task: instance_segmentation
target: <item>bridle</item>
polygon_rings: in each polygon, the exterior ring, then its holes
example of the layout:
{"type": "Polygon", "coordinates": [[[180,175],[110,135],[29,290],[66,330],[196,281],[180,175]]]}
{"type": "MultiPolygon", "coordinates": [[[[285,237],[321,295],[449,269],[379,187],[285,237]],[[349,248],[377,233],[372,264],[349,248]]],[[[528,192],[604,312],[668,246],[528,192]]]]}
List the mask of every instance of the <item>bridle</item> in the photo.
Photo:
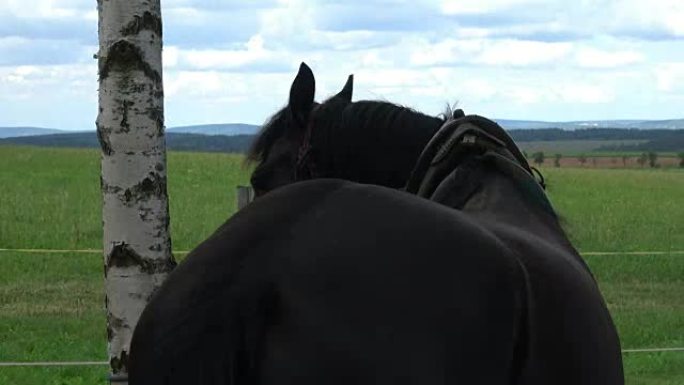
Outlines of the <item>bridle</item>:
{"type": "Polygon", "coordinates": [[[312,144],[311,142],[314,122],[313,116],[320,106],[320,104],[316,104],[312,109],[309,115],[309,119],[306,125],[304,134],[297,153],[297,157],[294,170],[294,181],[301,181],[315,178],[320,176],[317,168],[311,156],[312,144]]]}

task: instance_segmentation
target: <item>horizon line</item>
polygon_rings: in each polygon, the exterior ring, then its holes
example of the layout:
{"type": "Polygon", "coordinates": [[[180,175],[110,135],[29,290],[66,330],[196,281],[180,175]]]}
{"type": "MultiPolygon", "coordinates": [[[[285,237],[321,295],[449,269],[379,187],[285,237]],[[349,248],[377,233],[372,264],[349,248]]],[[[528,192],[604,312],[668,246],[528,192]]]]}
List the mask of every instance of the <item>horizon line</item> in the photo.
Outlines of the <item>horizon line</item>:
{"type": "MultiPolygon", "coordinates": [[[[491,119],[497,122],[502,121],[541,123],[558,123],[562,124],[577,123],[606,122],[652,122],[665,121],[680,120],[684,121],[684,117],[680,118],[645,119],[633,118],[603,119],[571,120],[545,120],[523,119],[495,118],[491,119]]],[[[24,124],[18,125],[6,125],[0,124],[0,128],[28,128],[54,130],[76,132],[85,132],[96,131],[96,128],[88,129],[80,129],[62,128],[28,125],[24,124]]],[[[170,126],[165,127],[166,130],[170,129],[179,128],[199,126],[216,125],[248,125],[258,127],[262,126],[263,124],[248,123],[242,122],[232,122],[228,123],[204,123],[186,124],[170,126]]]]}

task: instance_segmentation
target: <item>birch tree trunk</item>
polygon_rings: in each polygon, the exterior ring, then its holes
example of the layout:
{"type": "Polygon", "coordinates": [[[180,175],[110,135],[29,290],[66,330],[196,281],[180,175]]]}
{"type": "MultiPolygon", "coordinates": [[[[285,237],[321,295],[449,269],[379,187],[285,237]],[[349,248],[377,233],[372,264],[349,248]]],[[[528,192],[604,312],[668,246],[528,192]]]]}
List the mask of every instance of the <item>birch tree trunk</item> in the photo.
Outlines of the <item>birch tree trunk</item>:
{"type": "Polygon", "coordinates": [[[163,108],[162,63],[161,57],[162,31],[160,0],[98,0],[99,26],[99,110],[97,120],[97,132],[102,151],[101,158],[101,187],[103,199],[103,226],[104,266],[107,319],[108,350],[113,382],[124,383],[127,375],[129,345],[133,330],[143,309],[152,295],[175,265],[171,250],[169,226],[163,108]]]}

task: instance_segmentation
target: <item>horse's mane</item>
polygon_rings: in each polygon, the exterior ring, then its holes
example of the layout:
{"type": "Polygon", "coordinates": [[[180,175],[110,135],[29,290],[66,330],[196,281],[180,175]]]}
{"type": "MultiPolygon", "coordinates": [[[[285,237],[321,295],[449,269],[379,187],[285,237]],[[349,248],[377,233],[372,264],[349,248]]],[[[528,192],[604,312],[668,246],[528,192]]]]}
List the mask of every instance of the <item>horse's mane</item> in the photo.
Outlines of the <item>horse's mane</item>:
{"type": "Polygon", "coordinates": [[[322,103],[315,115],[315,129],[312,135],[314,146],[323,154],[317,157],[321,163],[321,167],[333,172],[338,177],[368,183],[371,179],[378,183],[380,177],[390,186],[399,183],[404,176],[396,175],[396,171],[401,169],[407,172],[411,169],[423,146],[446,119],[446,115],[439,117],[428,116],[411,108],[381,100],[367,100],[341,104],[339,101],[332,100],[322,103]],[[388,172],[387,176],[381,176],[384,171],[388,172]]]}
{"type": "MultiPolygon", "coordinates": [[[[335,96],[316,106],[312,116],[314,127],[311,139],[319,150],[336,158],[326,160],[338,164],[356,165],[358,170],[366,162],[370,164],[378,161],[372,156],[383,156],[382,151],[396,152],[387,156],[392,159],[403,158],[397,154],[403,152],[414,154],[406,159],[416,158],[422,148],[415,147],[421,143],[426,143],[429,138],[452,114],[452,107],[448,105],[444,112],[436,117],[427,115],[408,107],[382,100],[365,100],[350,103],[335,96]],[[377,148],[374,154],[367,152],[359,158],[358,146],[371,146],[377,148]]],[[[246,162],[259,162],[264,160],[273,144],[295,127],[294,119],[286,106],[269,118],[257,135],[247,154],[246,162]]]]}
{"type": "Polygon", "coordinates": [[[355,129],[366,134],[374,132],[380,135],[395,134],[399,131],[414,130],[419,130],[423,127],[433,128],[437,122],[444,123],[447,118],[451,116],[451,111],[448,110],[437,117],[427,115],[412,108],[386,101],[376,100],[363,100],[348,105],[344,110],[340,122],[344,129],[355,129]]]}
{"type": "Polygon", "coordinates": [[[274,142],[284,135],[288,127],[290,126],[291,114],[287,106],[281,109],[268,119],[257,134],[252,144],[246,154],[246,161],[247,163],[263,161],[266,157],[269,149],[270,149],[274,142]]]}

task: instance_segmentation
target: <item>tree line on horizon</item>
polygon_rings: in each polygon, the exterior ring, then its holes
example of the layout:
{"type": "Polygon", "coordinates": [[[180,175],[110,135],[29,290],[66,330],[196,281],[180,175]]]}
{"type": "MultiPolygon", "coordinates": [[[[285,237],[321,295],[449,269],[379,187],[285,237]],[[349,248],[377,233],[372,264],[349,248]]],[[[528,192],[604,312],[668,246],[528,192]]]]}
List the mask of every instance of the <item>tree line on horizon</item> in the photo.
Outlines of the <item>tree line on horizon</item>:
{"type": "MultiPolygon", "coordinates": [[[[613,144],[600,147],[597,151],[626,152],[679,152],[684,151],[684,129],[670,130],[651,129],[647,130],[627,129],[587,129],[571,131],[556,129],[529,129],[507,131],[516,142],[582,140],[646,140],[646,143],[618,145],[613,144]]],[[[229,136],[166,132],[166,140],[169,150],[180,151],[223,152],[245,153],[250,147],[255,135],[239,135],[229,136]]],[[[80,132],[76,133],[56,134],[6,138],[0,140],[0,144],[8,144],[59,147],[98,148],[99,144],[95,132],[80,132]]]]}
{"type": "MultiPolygon", "coordinates": [[[[637,156],[624,155],[620,156],[623,166],[626,166],[629,159],[635,158],[637,163],[643,168],[647,163],[650,168],[659,168],[658,157],[659,157],[658,152],[650,151],[648,152],[644,152],[637,156]]],[[[535,165],[540,166],[544,163],[547,156],[543,151],[538,151],[531,154],[531,156],[525,151],[523,151],[523,155],[528,159],[532,160],[535,165]]],[[[589,158],[590,158],[595,166],[597,157],[589,157],[583,153],[577,156],[568,156],[568,158],[576,158],[583,167],[589,158]]],[[[553,163],[554,167],[562,167],[560,162],[563,157],[563,155],[559,153],[555,153],[553,157],[553,163]]],[[[678,164],[680,168],[684,168],[684,151],[677,154],[679,162],[678,164]]]]}

